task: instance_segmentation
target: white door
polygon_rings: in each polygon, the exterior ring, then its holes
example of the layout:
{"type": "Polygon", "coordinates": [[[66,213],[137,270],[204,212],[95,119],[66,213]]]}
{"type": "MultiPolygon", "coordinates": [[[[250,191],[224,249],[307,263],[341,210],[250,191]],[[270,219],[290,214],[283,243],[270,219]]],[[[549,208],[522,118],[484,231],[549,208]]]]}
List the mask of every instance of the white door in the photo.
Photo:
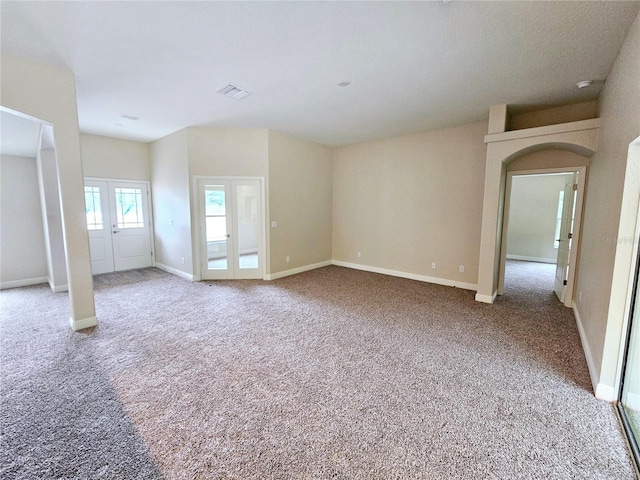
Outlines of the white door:
{"type": "Polygon", "coordinates": [[[200,208],[200,238],[201,279],[239,279],[262,278],[263,247],[262,216],[262,190],[261,181],[256,179],[235,179],[214,178],[198,180],[198,200],[200,208]]]}
{"type": "Polygon", "coordinates": [[[571,249],[575,199],[576,195],[577,185],[572,182],[565,185],[562,209],[562,217],[560,229],[560,234],[557,240],[559,243],[558,248],[554,286],[554,290],[560,301],[564,303],[567,283],[569,276],[569,262],[571,249]]]}
{"type": "Polygon", "coordinates": [[[91,265],[93,275],[114,272],[114,263],[112,243],[111,222],[109,211],[109,200],[107,182],[101,181],[85,180],[85,185],[84,189],[85,195],[86,216],[90,247],[91,265]]]}
{"type": "Polygon", "coordinates": [[[148,267],[152,265],[152,248],[151,243],[148,186],[144,183],[121,181],[110,181],[87,179],[85,183],[85,199],[88,228],[89,232],[92,273],[96,274],[148,267]]]}

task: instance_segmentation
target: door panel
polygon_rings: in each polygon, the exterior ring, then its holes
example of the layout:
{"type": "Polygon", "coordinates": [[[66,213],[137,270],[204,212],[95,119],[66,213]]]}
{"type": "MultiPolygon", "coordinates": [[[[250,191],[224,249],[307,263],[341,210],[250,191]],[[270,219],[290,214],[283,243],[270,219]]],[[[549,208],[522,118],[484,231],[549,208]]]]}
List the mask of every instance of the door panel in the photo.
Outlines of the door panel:
{"type": "Polygon", "coordinates": [[[262,256],[261,252],[262,236],[261,184],[259,180],[247,179],[200,179],[198,183],[198,196],[200,204],[201,218],[200,248],[201,256],[201,278],[206,279],[223,279],[262,278],[262,256]]]}
{"type": "Polygon", "coordinates": [[[112,209],[111,213],[112,223],[114,265],[116,271],[148,267],[152,265],[148,208],[147,184],[141,184],[113,182],[109,182],[110,201],[112,209]]]}
{"type": "Polygon", "coordinates": [[[229,199],[229,182],[216,182],[212,184],[204,183],[201,188],[200,197],[204,207],[204,236],[201,240],[205,246],[203,254],[204,259],[203,278],[210,279],[222,279],[233,278],[233,270],[228,258],[233,258],[233,246],[230,240],[231,220],[227,214],[229,199]]]}
{"type": "Polygon", "coordinates": [[[98,274],[112,272],[114,271],[114,264],[112,248],[112,237],[109,225],[110,219],[109,208],[108,185],[106,181],[85,181],[85,205],[90,251],[92,274],[98,274]]]}
{"type": "Polygon", "coordinates": [[[557,239],[559,243],[557,256],[556,269],[554,284],[554,290],[560,301],[564,303],[566,290],[566,283],[568,279],[569,271],[569,263],[571,247],[571,242],[576,192],[577,185],[573,183],[565,184],[562,212],[562,218],[559,238],[557,239]]]}
{"type": "Polygon", "coordinates": [[[258,202],[260,186],[259,181],[237,181],[234,183],[235,193],[237,236],[238,259],[237,268],[243,271],[239,274],[244,278],[261,278],[259,248],[260,236],[260,225],[258,221],[258,202]]]}

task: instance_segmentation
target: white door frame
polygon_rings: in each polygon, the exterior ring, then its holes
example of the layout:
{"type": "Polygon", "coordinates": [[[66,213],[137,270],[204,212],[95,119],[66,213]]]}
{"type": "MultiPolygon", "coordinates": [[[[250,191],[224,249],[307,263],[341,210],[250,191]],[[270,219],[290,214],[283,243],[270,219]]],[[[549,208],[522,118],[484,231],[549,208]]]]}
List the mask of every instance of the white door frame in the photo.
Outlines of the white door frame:
{"type": "Polygon", "coordinates": [[[505,267],[506,263],[508,223],[509,216],[513,176],[528,175],[536,175],[556,173],[578,173],[576,204],[575,209],[574,230],[572,238],[572,246],[569,259],[569,273],[567,281],[567,286],[565,294],[564,305],[568,307],[572,307],[573,303],[577,261],[580,247],[580,239],[583,207],[587,170],[587,166],[577,166],[573,167],[563,167],[543,169],[537,169],[518,171],[507,171],[504,204],[503,222],[500,257],[499,275],[498,282],[498,295],[504,294],[505,267]]]}
{"type": "Polygon", "coordinates": [[[204,247],[202,244],[202,233],[204,226],[203,222],[204,214],[202,210],[199,194],[199,183],[202,181],[217,181],[249,180],[258,181],[260,185],[260,196],[261,204],[260,213],[262,217],[260,224],[260,232],[258,240],[259,244],[259,264],[260,276],[266,280],[266,266],[265,268],[267,254],[266,249],[266,202],[265,181],[264,177],[248,176],[230,176],[208,175],[192,175],[192,202],[194,217],[192,220],[192,238],[194,239],[192,243],[194,265],[193,266],[193,277],[194,281],[201,281],[203,276],[202,269],[202,257],[201,253],[204,247]]]}
{"type": "MultiPolygon", "coordinates": [[[[83,184],[89,181],[111,183],[145,184],[147,191],[147,220],[149,224],[149,237],[151,253],[151,266],[156,266],[155,257],[155,245],[153,215],[152,207],[153,209],[151,198],[151,186],[150,181],[129,179],[122,179],[98,177],[84,177],[83,184]]],[[[111,227],[111,218],[109,218],[108,226],[111,227]]],[[[109,228],[109,232],[111,232],[113,228],[109,228]]],[[[111,210],[111,205],[109,205],[109,210],[111,210]]]]}

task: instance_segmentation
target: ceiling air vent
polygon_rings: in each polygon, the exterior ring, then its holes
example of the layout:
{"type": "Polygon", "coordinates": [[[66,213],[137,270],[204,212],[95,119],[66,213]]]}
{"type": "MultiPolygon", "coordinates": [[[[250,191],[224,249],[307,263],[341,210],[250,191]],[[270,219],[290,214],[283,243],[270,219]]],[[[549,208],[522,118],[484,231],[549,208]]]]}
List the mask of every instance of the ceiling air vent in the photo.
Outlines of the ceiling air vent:
{"type": "Polygon", "coordinates": [[[225,96],[238,100],[242,99],[250,95],[252,92],[247,91],[240,88],[236,86],[231,84],[227,84],[216,91],[225,96]]]}

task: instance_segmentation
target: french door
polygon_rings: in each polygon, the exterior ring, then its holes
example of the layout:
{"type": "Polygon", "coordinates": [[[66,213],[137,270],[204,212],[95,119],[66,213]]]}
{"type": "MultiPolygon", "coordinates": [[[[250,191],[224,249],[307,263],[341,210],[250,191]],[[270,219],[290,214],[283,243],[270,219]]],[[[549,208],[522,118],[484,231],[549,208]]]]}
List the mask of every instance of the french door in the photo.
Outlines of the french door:
{"type": "Polygon", "coordinates": [[[149,208],[148,185],[143,183],[124,181],[112,181],[93,179],[85,179],[85,201],[87,225],[89,237],[92,274],[97,274],[148,267],[152,265],[152,252],[149,208]]]}
{"type": "Polygon", "coordinates": [[[262,183],[261,179],[245,178],[199,178],[197,182],[197,190],[199,210],[199,246],[201,279],[246,279],[263,277],[263,238],[262,183]]]}

